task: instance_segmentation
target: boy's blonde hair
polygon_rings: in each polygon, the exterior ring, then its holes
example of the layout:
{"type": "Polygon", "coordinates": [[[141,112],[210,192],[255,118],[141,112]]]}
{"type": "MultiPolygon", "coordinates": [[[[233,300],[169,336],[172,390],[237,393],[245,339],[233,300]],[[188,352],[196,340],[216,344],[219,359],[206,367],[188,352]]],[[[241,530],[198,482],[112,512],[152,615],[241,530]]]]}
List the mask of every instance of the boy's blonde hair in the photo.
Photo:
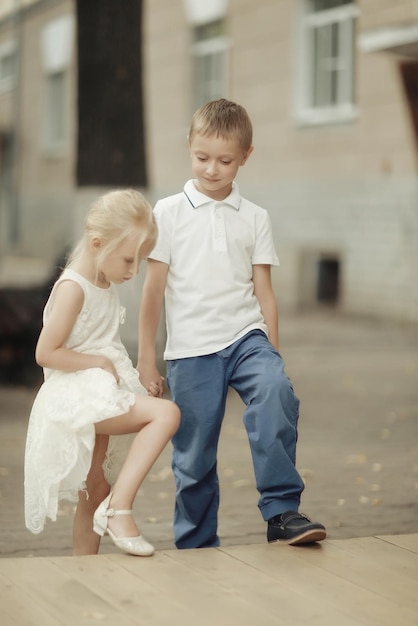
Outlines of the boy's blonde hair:
{"type": "Polygon", "coordinates": [[[219,99],[208,102],[197,110],[192,117],[188,138],[189,144],[196,135],[221,137],[224,139],[231,139],[231,137],[237,137],[244,152],[248,151],[252,144],[252,124],[248,114],[242,106],[226,99],[219,99]]]}
{"type": "Polygon", "coordinates": [[[137,242],[135,262],[139,265],[141,247],[146,246],[146,252],[149,253],[155,245],[158,233],[157,225],[150,205],[141,193],[132,189],[110,191],[93,203],[85,219],[84,234],[70,256],[66,267],[70,267],[88,252],[91,241],[96,237],[102,241],[102,247],[97,260],[99,265],[101,260],[115,249],[124,240],[129,237],[137,236],[137,242]]]}

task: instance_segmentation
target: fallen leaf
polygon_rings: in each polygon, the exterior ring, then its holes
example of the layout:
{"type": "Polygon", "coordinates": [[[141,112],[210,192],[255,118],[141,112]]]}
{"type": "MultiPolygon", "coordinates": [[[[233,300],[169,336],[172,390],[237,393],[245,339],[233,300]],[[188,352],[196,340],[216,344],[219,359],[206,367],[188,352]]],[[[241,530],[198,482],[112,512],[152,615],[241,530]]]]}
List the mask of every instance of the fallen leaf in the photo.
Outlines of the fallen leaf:
{"type": "Polygon", "coordinates": [[[363,465],[365,464],[367,459],[366,455],[362,454],[352,454],[347,457],[347,462],[350,464],[363,465]]]}
{"type": "Polygon", "coordinates": [[[250,480],[246,479],[241,479],[239,480],[233,481],[232,486],[237,488],[244,487],[248,486],[252,484],[250,480]]]}
{"type": "Polygon", "coordinates": [[[88,610],[90,611],[83,611],[82,616],[89,619],[102,620],[106,619],[106,615],[98,611],[92,610],[88,610]]]}
{"type": "Polygon", "coordinates": [[[299,470],[299,473],[304,480],[309,478],[313,476],[314,474],[313,470],[305,468],[303,468],[299,470]]]}
{"type": "Polygon", "coordinates": [[[171,467],[167,466],[163,468],[158,472],[150,475],[148,477],[151,482],[154,482],[163,481],[170,477],[172,477],[172,472],[171,467]]]}

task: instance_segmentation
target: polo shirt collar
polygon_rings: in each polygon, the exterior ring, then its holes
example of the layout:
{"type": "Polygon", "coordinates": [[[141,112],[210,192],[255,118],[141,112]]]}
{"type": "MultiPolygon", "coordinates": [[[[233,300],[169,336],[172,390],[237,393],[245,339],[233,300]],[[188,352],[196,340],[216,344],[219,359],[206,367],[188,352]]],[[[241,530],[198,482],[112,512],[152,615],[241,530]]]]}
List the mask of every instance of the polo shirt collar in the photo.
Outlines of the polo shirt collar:
{"type": "MultiPolygon", "coordinates": [[[[215,202],[216,201],[198,191],[195,185],[195,180],[188,180],[184,186],[184,193],[193,208],[198,208],[201,206],[215,202]]],[[[237,210],[240,208],[241,197],[237,183],[234,181],[232,184],[232,188],[231,192],[222,202],[222,204],[226,204],[237,210]]]]}

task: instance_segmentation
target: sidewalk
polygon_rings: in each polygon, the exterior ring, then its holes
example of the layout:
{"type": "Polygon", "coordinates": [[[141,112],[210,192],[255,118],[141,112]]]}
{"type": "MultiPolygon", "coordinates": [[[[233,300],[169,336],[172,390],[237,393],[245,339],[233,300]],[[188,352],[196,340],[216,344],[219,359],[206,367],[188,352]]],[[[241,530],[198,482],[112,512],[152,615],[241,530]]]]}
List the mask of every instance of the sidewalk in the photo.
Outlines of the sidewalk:
{"type": "MultiPolygon", "coordinates": [[[[404,327],[372,321],[350,319],[329,314],[320,313],[281,318],[281,350],[287,364],[287,371],[301,400],[301,414],[299,426],[298,467],[306,483],[301,510],[327,526],[330,539],[390,534],[416,533],[418,529],[418,327],[404,327]]],[[[23,526],[23,459],[27,421],[36,388],[0,388],[0,555],[6,557],[54,555],[59,556],[71,554],[72,505],[63,505],[57,523],[49,523],[42,535],[32,536],[23,526]]],[[[265,527],[257,508],[257,500],[248,445],[241,421],[241,401],[231,392],[221,438],[218,466],[221,486],[219,529],[223,546],[265,542],[265,527]]],[[[170,465],[170,450],[168,446],[144,484],[136,503],[136,514],[144,535],[159,549],[173,548],[171,527],[174,489],[170,465]]],[[[116,552],[106,537],[102,544],[102,553],[116,552]]]]}

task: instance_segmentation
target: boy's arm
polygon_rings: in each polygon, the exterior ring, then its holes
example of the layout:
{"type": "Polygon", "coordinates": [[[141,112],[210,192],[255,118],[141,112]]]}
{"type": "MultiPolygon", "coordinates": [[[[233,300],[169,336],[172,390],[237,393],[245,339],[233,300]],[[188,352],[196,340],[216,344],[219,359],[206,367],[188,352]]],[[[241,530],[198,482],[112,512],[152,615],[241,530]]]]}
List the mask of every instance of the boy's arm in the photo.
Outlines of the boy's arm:
{"type": "Polygon", "coordinates": [[[163,379],[157,370],[156,337],[159,324],[164,297],[168,268],[168,264],[158,261],[148,259],[145,279],[142,292],[138,324],[138,357],[137,368],[140,375],[140,382],[151,395],[163,396],[163,379]]]}
{"type": "Polygon", "coordinates": [[[253,276],[254,292],[259,302],[262,313],[269,332],[269,340],[276,349],[279,350],[278,308],[271,282],[271,265],[253,265],[253,276]]]}

